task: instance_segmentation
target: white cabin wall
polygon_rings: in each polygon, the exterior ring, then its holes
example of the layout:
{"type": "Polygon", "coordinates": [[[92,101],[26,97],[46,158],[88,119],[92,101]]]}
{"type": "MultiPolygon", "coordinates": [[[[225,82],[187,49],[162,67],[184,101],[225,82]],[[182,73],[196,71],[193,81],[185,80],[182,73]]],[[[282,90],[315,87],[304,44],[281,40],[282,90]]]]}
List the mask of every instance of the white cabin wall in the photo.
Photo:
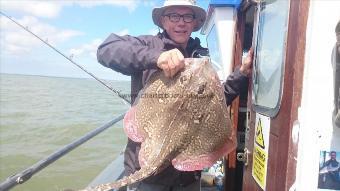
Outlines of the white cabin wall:
{"type": "Polygon", "coordinates": [[[333,100],[333,74],[331,62],[331,56],[332,50],[336,41],[335,32],[335,27],[340,17],[340,1],[334,0],[310,0],[309,14],[308,19],[306,35],[305,65],[304,69],[303,88],[301,104],[299,111],[299,138],[296,181],[295,184],[297,190],[317,190],[318,182],[319,161],[320,151],[328,151],[333,150],[340,151],[340,128],[333,128],[332,122],[333,100]]]}
{"type": "Polygon", "coordinates": [[[227,79],[225,78],[232,72],[233,60],[233,54],[235,45],[234,44],[235,32],[236,20],[235,22],[236,14],[236,9],[233,7],[217,7],[215,10],[215,24],[217,28],[218,38],[220,43],[220,47],[221,57],[223,65],[223,79],[227,79]]]}
{"type": "Polygon", "coordinates": [[[208,14],[206,22],[202,28],[201,34],[207,34],[207,38],[208,46],[210,53],[211,58],[215,57],[212,54],[218,55],[218,64],[220,64],[220,69],[217,70],[220,79],[223,81],[227,78],[232,71],[235,43],[235,31],[237,15],[237,9],[232,6],[219,6],[215,7],[209,7],[208,14]],[[216,41],[217,46],[209,44],[209,37],[213,36],[216,41]]]}

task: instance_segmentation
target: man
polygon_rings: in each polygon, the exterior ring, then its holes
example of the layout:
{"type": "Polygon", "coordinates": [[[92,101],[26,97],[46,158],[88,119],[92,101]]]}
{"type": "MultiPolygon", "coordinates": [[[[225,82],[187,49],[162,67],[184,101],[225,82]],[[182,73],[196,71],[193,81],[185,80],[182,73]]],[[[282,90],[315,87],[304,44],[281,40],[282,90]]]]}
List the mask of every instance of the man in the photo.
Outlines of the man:
{"type": "Polygon", "coordinates": [[[324,164],[320,171],[320,174],[323,175],[321,184],[319,184],[319,188],[334,189],[340,189],[340,179],[339,175],[340,171],[340,167],[339,163],[336,159],[336,153],[335,151],[331,151],[329,155],[330,157],[330,159],[324,163],[324,164]]]}
{"type": "Polygon", "coordinates": [[[340,91],[340,21],[339,21],[336,26],[335,30],[336,36],[336,43],[333,49],[332,56],[333,77],[334,79],[334,102],[333,121],[335,126],[339,128],[340,128],[340,95],[339,97],[340,91]]]}
{"type": "MultiPolygon", "coordinates": [[[[103,65],[121,73],[131,76],[131,99],[132,103],[152,72],[156,70],[163,70],[165,76],[171,78],[184,68],[184,58],[193,57],[197,57],[200,55],[207,55],[207,49],[201,47],[200,42],[198,38],[194,39],[190,37],[191,33],[200,29],[204,23],[206,16],[205,10],[195,4],[194,0],[166,0],[163,7],[153,9],[152,16],[154,24],[163,29],[163,32],[153,36],[140,36],[136,37],[128,36],[119,36],[115,34],[111,34],[99,47],[97,53],[98,61],[103,65]]],[[[127,190],[158,191],[174,191],[178,190],[187,191],[195,191],[200,190],[200,172],[181,172],[171,166],[158,173],[142,181],[127,190]]],[[[251,72],[252,56],[253,54],[251,50],[242,67],[232,74],[224,84],[225,93],[228,105],[238,95],[242,86],[246,89],[247,75],[251,72]]],[[[124,156],[125,175],[128,175],[140,169],[138,158],[138,154],[140,149],[140,143],[136,143],[129,139],[127,145],[124,156]]]]}

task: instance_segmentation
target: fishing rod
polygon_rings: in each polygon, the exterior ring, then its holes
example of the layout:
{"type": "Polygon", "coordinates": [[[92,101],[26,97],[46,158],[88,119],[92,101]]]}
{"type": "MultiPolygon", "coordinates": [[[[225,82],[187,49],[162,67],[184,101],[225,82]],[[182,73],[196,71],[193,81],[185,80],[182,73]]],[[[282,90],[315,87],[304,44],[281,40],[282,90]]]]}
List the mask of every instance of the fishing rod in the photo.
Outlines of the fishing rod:
{"type": "Polygon", "coordinates": [[[0,191],[6,191],[20,184],[22,184],[29,180],[31,177],[37,173],[53,163],[73,150],[104,131],[111,127],[118,122],[124,118],[125,114],[126,113],[124,113],[119,116],[113,119],[107,123],[87,133],[83,136],[75,140],[69,144],[59,149],[33,165],[22,171],[16,174],[9,177],[4,181],[0,183],[0,191]]]}
{"type": "Polygon", "coordinates": [[[120,91],[115,90],[115,89],[108,85],[104,82],[88,71],[80,65],[78,64],[70,58],[46,41],[44,40],[36,34],[34,33],[26,27],[22,25],[18,22],[13,19],[12,18],[1,11],[0,10],[0,14],[1,14],[23,29],[37,38],[42,42],[51,48],[56,52],[65,58],[73,64],[88,74],[96,80],[107,88],[111,90],[115,94],[119,97],[123,99],[125,102],[126,103],[131,104],[130,100],[126,99],[126,97],[121,94],[120,91]]]}

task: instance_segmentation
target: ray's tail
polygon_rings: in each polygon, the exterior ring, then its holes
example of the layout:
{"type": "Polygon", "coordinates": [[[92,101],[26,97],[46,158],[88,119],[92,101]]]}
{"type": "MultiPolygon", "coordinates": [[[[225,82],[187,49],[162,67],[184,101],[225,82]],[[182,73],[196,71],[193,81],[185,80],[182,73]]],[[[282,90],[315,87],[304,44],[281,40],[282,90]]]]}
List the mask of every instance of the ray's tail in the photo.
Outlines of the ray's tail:
{"type": "Polygon", "coordinates": [[[144,179],[156,172],[158,168],[161,165],[153,165],[149,166],[145,166],[143,167],[138,171],[137,171],[134,173],[119,180],[115,182],[98,185],[99,186],[87,188],[80,191],[110,191],[113,189],[118,189],[121,187],[135,183],[144,179]]]}

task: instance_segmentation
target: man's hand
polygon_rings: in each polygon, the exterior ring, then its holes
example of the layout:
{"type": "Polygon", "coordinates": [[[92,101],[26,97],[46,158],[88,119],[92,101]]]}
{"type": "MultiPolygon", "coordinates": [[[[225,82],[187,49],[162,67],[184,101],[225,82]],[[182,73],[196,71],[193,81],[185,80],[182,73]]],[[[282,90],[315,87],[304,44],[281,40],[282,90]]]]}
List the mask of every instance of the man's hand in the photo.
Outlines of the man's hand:
{"type": "Polygon", "coordinates": [[[242,64],[240,68],[240,72],[245,75],[248,76],[252,71],[253,54],[254,54],[253,48],[249,48],[251,49],[249,50],[247,55],[246,58],[243,59],[242,64]]]}
{"type": "Polygon", "coordinates": [[[177,49],[171,49],[173,50],[166,51],[161,54],[158,59],[157,64],[158,67],[163,70],[166,77],[171,77],[175,76],[178,72],[179,71],[184,68],[185,65],[184,58],[183,54],[177,49]]]}

